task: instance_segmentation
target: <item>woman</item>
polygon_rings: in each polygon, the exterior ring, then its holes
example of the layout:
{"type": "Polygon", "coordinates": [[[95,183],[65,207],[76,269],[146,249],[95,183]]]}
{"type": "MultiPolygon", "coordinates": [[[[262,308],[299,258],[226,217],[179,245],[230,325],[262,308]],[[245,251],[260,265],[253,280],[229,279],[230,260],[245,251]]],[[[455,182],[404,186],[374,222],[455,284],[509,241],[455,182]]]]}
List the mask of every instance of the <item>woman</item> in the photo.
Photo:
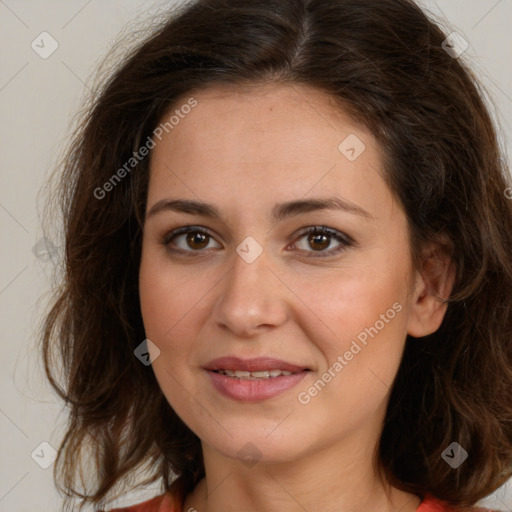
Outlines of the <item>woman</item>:
{"type": "Polygon", "coordinates": [[[145,473],[141,483],[163,481],[163,494],[125,511],[333,510],[414,511],[466,510],[502,485],[512,474],[512,370],[512,208],[507,196],[510,185],[491,120],[474,79],[440,29],[411,0],[262,0],[202,0],[182,6],[117,68],[99,92],[67,155],[61,189],[66,241],[66,275],[44,329],[44,356],[49,380],[70,407],[70,422],[55,465],[60,489],[105,510],[122,480],[145,473]],[[57,348],[64,371],[61,383],[54,374],[52,350],[57,348]],[[77,478],[76,472],[88,459],[94,464],[77,478]]]}

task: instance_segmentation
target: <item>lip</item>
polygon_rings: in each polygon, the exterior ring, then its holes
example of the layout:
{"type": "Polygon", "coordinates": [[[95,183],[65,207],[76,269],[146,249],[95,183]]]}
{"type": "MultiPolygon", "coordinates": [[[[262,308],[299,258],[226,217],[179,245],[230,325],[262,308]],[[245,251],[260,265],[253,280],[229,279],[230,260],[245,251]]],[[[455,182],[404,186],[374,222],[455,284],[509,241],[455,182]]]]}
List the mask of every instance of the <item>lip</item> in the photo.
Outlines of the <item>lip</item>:
{"type": "Polygon", "coordinates": [[[244,359],[230,356],[216,359],[208,363],[204,368],[214,388],[223,395],[234,400],[245,402],[260,402],[276,396],[296,386],[310,372],[309,368],[297,365],[278,359],[267,357],[244,359]],[[283,375],[267,379],[255,380],[240,379],[215,372],[220,369],[229,370],[252,371],[250,372],[278,369],[292,372],[292,375],[283,375]]]}
{"type": "Polygon", "coordinates": [[[212,371],[217,370],[229,370],[252,371],[262,371],[274,369],[279,369],[296,373],[310,369],[305,366],[300,366],[281,360],[269,357],[262,357],[247,359],[243,359],[233,356],[227,356],[212,360],[208,364],[204,366],[204,369],[212,371]]]}

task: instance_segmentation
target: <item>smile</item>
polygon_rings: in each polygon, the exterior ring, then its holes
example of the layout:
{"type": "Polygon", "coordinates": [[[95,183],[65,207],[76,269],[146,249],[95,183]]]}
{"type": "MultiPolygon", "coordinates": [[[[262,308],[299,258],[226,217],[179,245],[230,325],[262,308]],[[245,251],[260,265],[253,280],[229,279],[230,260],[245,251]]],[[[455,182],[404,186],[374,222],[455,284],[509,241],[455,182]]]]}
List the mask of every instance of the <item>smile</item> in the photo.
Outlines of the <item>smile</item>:
{"type": "Polygon", "coordinates": [[[263,357],[248,359],[232,356],[225,356],[211,361],[203,367],[214,390],[224,397],[237,401],[246,402],[260,402],[278,396],[294,387],[311,372],[310,368],[270,357],[263,357]]]}
{"type": "Polygon", "coordinates": [[[255,380],[276,378],[276,377],[292,375],[293,372],[285,370],[275,369],[265,371],[256,371],[252,372],[239,370],[216,370],[216,374],[217,373],[233,378],[248,380],[255,380]]]}

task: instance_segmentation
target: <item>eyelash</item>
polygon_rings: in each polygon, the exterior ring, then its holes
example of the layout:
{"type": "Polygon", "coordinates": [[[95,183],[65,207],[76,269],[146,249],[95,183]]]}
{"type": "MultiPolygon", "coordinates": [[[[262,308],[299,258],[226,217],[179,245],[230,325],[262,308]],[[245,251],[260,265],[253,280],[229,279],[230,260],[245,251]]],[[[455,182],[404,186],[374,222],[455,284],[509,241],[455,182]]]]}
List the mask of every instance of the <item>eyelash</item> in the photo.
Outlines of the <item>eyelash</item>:
{"type": "MultiPolygon", "coordinates": [[[[323,226],[312,226],[300,232],[294,244],[305,236],[310,234],[319,235],[324,235],[335,239],[340,242],[340,246],[335,249],[328,252],[324,251],[304,251],[307,252],[314,252],[307,257],[319,258],[333,256],[347,249],[347,248],[355,245],[354,239],[336,230],[323,226]]],[[[187,226],[172,231],[166,234],[161,242],[170,252],[184,255],[190,257],[195,257],[200,255],[205,250],[187,250],[170,248],[170,244],[174,239],[183,234],[194,233],[199,233],[214,239],[214,235],[206,228],[191,226],[187,226]]]]}

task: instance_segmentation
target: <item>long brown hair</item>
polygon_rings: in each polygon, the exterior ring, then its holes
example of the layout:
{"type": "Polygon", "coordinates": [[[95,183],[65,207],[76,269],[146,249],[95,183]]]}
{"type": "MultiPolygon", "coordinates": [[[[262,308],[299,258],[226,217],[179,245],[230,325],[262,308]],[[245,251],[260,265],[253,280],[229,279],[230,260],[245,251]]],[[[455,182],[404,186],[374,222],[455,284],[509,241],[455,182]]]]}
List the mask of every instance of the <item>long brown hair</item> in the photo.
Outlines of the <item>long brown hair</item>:
{"type": "Polygon", "coordinates": [[[471,505],[500,487],[512,474],[512,202],[505,195],[511,181],[501,156],[495,128],[478,82],[462,60],[445,51],[446,34],[411,0],[200,0],[183,5],[127,56],[96,91],[63,161],[58,195],[64,220],[64,276],[42,328],[43,355],[48,379],[67,405],[70,417],[54,470],[59,489],[86,502],[104,505],[111,493],[136,472],[148,476],[142,483],[162,481],[164,490],[171,489],[176,476],[186,492],[205,474],[199,440],[167,404],[152,370],[133,355],[145,337],[138,297],[138,276],[150,157],[132,160],[170,110],[193,96],[193,92],[218,84],[305,83],[337,97],[342,108],[372,131],[384,149],[386,180],[407,214],[415,266],[420,269],[420,251],[426,242],[443,235],[451,241],[457,273],[444,321],[438,331],[421,339],[409,339],[392,390],[378,453],[389,482],[401,490],[422,495],[429,493],[457,507],[471,505]],[[468,461],[453,470],[441,454],[454,441],[468,452],[468,461]]]}

